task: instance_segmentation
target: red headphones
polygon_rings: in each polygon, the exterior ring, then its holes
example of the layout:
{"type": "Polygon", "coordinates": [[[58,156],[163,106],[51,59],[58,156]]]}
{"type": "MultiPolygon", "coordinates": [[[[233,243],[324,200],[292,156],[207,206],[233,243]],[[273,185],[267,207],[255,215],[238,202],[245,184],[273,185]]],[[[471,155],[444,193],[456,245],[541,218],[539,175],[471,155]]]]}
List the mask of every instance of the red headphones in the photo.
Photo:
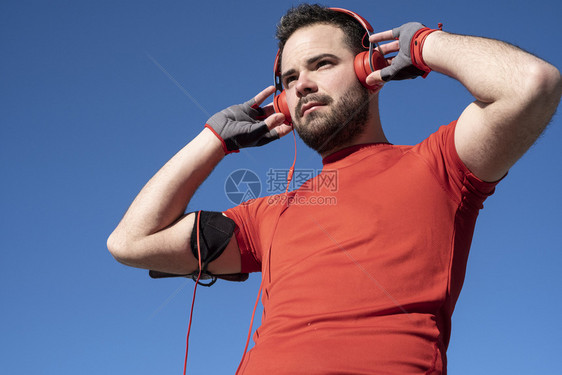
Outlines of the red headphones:
{"type": "MultiPolygon", "coordinates": [[[[366,80],[367,76],[374,71],[382,69],[388,65],[387,61],[379,50],[374,48],[379,46],[369,42],[369,50],[357,54],[354,60],[354,67],[356,75],[362,85],[368,89],[375,89],[376,87],[367,85],[366,80]]],[[[289,109],[286,100],[286,94],[283,88],[281,80],[281,68],[279,64],[280,50],[278,50],[274,63],[274,82],[276,90],[280,92],[280,95],[275,94],[273,102],[275,111],[285,115],[285,123],[289,125],[293,125],[289,109]]],[[[331,10],[344,13],[354,18],[366,29],[367,35],[370,35],[373,31],[372,26],[361,16],[351,11],[341,8],[327,8],[331,10]]]]}

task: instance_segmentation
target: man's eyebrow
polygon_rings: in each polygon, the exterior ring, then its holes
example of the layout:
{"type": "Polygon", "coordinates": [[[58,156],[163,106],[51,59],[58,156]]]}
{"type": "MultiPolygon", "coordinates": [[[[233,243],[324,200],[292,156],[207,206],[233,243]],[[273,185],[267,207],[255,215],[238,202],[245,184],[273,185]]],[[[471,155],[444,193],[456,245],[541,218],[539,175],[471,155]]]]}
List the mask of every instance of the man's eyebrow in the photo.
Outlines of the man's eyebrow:
{"type": "MultiPolygon", "coordinates": [[[[317,55],[310,58],[306,61],[306,66],[312,65],[319,60],[323,59],[324,58],[328,58],[335,59],[339,61],[341,59],[335,55],[328,53],[322,53],[324,54],[317,55]]],[[[289,69],[289,70],[281,74],[282,81],[288,76],[292,75],[292,74],[296,73],[296,69],[289,69]]]]}

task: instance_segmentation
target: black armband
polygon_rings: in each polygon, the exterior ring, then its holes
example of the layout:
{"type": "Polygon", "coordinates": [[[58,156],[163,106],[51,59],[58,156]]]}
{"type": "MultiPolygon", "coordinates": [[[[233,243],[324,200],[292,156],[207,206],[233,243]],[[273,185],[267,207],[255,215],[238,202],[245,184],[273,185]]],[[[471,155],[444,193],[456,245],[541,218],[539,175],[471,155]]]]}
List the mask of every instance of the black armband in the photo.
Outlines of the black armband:
{"type": "MultiPolygon", "coordinates": [[[[205,280],[212,279],[209,283],[198,283],[204,286],[211,286],[218,278],[230,281],[243,281],[247,280],[249,275],[246,273],[215,275],[207,271],[208,264],[218,258],[225,250],[234,232],[236,226],[233,220],[225,216],[221,212],[201,211],[195,213],[195,221],[191,235],[190,246],[195,259],[199,259],[199,253],[197,243],[197,224],[199,219],[199,243],[201,255],[201,280],[205,280]]],[[[198,271],[187,275],[179,275],[151,270],[149,274],[151,278],[183,277],[189,277],[197,282],[198,271]]]]}
{"type": "Polygon", "coordinates": [[[207,268],[209,263],[215,260],[223,253],[231,239],[236,227],[235,221],[225,216],[221,212],[205,211],[200,211],[195,213],[195,219],[190,242],[192,252],[196,259],[199,259],[199,250],[201,254],[201,269],[202,273],[207,273],[207,268]],[[198,250],[197,235],[197,225],[199,221],[199,245],[200,249],[198,250]]]}

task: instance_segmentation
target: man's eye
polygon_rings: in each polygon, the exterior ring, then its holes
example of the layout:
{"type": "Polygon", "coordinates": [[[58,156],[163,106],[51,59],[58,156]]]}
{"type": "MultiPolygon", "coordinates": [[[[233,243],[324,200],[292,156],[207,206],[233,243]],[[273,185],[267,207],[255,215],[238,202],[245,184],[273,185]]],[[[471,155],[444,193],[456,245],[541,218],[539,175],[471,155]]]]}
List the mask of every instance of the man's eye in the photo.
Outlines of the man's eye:
{"type": "Polygon", "coordinates": [[[331,65],[331,62],[327,60],[321,60],[321,61],[317,63],[317,69],[321,68],[325,66],[331,65]]]}
{"type": "Polygon", "coordinates": [[[290,84],[296,80],[296,77],[292,76],[285,78],[284,86],[286,86],[286,87],[290,85],[290,84]]]}

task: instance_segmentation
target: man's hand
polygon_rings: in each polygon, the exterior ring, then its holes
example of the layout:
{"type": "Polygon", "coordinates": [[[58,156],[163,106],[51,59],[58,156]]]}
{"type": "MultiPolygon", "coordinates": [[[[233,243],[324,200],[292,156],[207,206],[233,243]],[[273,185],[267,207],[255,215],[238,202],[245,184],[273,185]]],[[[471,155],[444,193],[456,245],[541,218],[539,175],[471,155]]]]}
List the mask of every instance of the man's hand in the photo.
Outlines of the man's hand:
{"type": "Polygon", "coordinates": [[[369,75],[367,79],[367,84],[372,85],[383,83],[392,80],[402,80],[415,78],[423,75],[427,73],[413,65],[411,53],[411,45],[412,39],[417,31],[425,27],[421,23],[415,22],[409,22],[399,27],[383,32],[372,34],[369,39],[371,43],[379,43],[394,40],[394,41],[380,46],[381,52],[385,55],[389,53],[399,52],[395,57],[388,59],[390,65],[369,75]]]}
{"type": "Polygon", "coordinates": [[[206,127],[210,128],[217,137],[221,140],[225,154],[236,152],[241,148],[250,147],[261,146],[281,137],[287,134],[291,129],[291,127],[283,124],[284,119],[284,115],[274,112],[272,105],[260,107],[264,100],[275,92],[275,88],[270,86],[245,103],[231,106],[213,115],[207,122],[206,127]]]}

